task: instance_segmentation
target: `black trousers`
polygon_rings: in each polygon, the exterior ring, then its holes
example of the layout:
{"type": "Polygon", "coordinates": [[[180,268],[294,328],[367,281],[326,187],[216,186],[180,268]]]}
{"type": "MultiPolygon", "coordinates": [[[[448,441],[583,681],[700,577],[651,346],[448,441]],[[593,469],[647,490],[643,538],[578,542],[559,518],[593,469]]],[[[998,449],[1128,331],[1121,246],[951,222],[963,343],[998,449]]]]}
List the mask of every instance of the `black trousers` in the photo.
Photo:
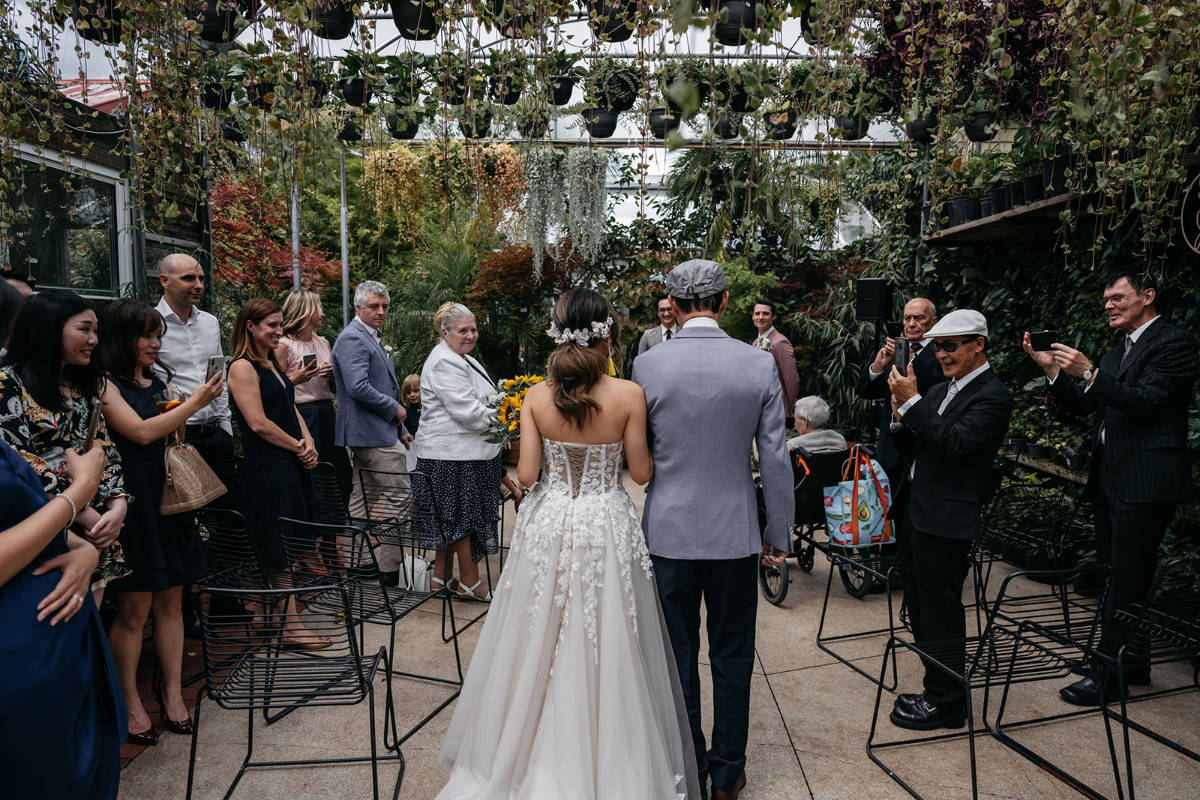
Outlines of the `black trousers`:
{"type": "Polygon", "coordinates": [[[1102,617],[1100,652],[1114,658],[1122,644],[1127,646],[1124,661],[1128,672],[1144,672],[1149,669],[1149,641],[1144,637],[1134,637],[1114,615],[1115,610],[1146,602],[1156,570],[1158,549],[1175,509],[1174,504],[1158,503],[1124,503],[1117,495],[1117,484],[1101,453],[1095,466],[1097,480],[1093,500],[1097,552],[1101,562],[1111,567],[1109,589],[1102,617]]]}
{"type": "Polygon", "coordinates": [[[352,469],[346,448],[335,445],[335,430],[336,414],[333,400],[319,400],[300,404],[296,406],[314,441],[319,460],[329,463],[334,468],[338,485],[343,497],[348,501],[351,490],[352,469]]]}
{"type": "MultiPolygon", "coordinates": [[[[933,535],[916,527],[905,507],[905,518],[899,543],[899,558],[904,577],[904,597],[917,646],[925,645],[938,662],[960,676],[964,671],[966,626],[962,591],[970,565],[971,540],[933,535]]],[[[928,659],[923,659],[925,667],[924,682],[925,695],[931,704],[938,707],[959,708],[966,702],[962,685],[928,659]]]]}
{"type": "Polygon", "coordinates": [[[244,504],[241,480],[238,474],[232,436],[216,424],[186,425],[186,441],[193,445],[227,488],[227,493],[211,503],[214,507],[225,508],[242,512],[244,504]]]}
{"type": "Polygon", "coordinates": [[[660,599],[684,695],[701,781],[711,775],[713,790],[731,791],[745,767],[749,717],[750,686],[755,655],[754,644],[758,590],[757,579],[759,555],[729,560],[685,560],[652,556],[660,599]],[[713,688],[713,723],[711,749],[707,747],[701,720],[701,698],[698,659],[700,648],[700,601],[705,605],[713,688]]]}

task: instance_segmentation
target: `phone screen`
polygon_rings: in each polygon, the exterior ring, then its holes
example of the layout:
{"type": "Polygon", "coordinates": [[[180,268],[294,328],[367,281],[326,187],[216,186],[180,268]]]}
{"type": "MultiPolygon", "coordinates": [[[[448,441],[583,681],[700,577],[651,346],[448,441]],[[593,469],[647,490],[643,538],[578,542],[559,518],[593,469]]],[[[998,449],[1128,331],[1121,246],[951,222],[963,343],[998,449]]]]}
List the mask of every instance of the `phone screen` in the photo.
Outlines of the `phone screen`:
{"type": "Polygon", "coordinates": [[[317,357],[315,354],[304,354],[302,357],[302,366],[308,370],[316,365],[317,357]]]}
{"type": "Polygon", "coordinates": [[[910,359],[910,348],[911,344],[907,338],[897,338],[895,341],[895,353],[893,359],[893,363],[902,375],[907,375],[907,370],[910,359]]]}
{"type": "Polygon", "coordinates": [[[1061,341],[1059,333],[1055,331],[1048,330],[1039,332],[1031,332],[1030,337],[1031,347],[1036,351],[1047,351],[1052,350],[1052,345],[1057,342],[1061,341]]]}

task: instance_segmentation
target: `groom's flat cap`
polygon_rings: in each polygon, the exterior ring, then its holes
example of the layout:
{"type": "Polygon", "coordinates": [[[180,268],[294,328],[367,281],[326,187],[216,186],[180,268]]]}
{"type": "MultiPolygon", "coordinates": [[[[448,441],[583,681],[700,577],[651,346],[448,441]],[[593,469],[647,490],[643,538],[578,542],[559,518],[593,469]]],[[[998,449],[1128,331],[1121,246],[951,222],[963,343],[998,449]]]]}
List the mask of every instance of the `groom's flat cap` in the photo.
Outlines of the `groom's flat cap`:
{"type": "Polygon", "coordinates": [[[692,259],[679,264],[667,274],[665,281],[670,295],[679,299],[692,300],[711,296],[722,292],[727,288],[722,268],[717,262],[701,259],[692,259]]]}

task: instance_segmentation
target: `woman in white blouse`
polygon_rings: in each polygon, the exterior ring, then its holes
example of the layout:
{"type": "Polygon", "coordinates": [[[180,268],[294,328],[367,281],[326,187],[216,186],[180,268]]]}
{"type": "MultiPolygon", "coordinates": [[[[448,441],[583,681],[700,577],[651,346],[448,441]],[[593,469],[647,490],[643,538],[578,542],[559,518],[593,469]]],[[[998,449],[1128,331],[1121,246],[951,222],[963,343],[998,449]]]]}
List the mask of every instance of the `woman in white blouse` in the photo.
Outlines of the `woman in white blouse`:
{"type": "Polygon", "coordinates": [[[433,319],[441,339],[428,356],[421,371],[421,423],[414,443],[418,459],[416,471],[428,477],[428,481],[414,480],[414,494],[417,504],[436,508],[441,525],[425,524],[420,532],[426,547],[436,550],[432,587],[440,590],[450,574],[450,558],[458,556],[458,584],[448,587],[458,596],[488,601],[492,594],[479,575],[478,561],[498,551],[497,529],[500,483],[503,474],[498,445],[485,440],[489,417],[488,398],[497,391],[494,383],[480,364],[468,355],[479,338],[473,313],[460,303],[442,305],[433,319]]]}

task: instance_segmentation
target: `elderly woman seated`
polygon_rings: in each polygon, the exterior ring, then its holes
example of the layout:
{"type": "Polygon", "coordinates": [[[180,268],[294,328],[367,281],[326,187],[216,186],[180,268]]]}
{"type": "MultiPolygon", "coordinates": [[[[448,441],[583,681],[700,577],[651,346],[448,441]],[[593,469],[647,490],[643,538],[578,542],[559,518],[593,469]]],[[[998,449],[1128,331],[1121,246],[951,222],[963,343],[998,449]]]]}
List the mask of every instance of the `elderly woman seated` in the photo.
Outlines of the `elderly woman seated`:
{"type": "Polygon", "coordinates": [[[846,450],[848,445],[844,437],[836,431],[825,428],[829,417],[829,407],[825,400],[817,396],[806,396],[796,401],[795,408],[796,431],[801,434],[788,440],[788,448],[791,453],[801,448],[809,453],[822,453],[846,450]]]}

